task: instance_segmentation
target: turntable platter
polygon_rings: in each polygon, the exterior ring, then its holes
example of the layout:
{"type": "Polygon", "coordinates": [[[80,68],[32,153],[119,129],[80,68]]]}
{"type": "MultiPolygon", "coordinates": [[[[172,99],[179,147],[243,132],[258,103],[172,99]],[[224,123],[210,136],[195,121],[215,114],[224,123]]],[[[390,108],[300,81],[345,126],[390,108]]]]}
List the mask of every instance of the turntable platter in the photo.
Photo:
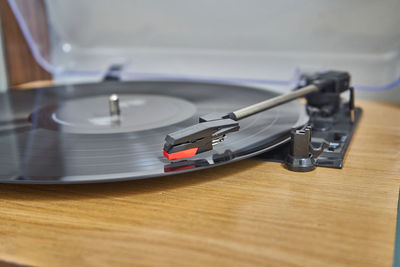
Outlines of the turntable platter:
{"type": "Polygon", "coordinates": [[[206,168],[250,157],[270,149],[287,140],[291,128],[303,125],[308,121],[304,104],[294,101],[271,109],[240,121],[240,131],[229,135],[224,142],[218,145],[211,151],[199,154],[190,159],[172,163],[164,157],[161,152],[167,134],[192,125],[198,121],[199,116],[211,113],[224,113],[276,96],[273,92],[241,86],[220,84],[161,81],[157,82],[108,82],[96,84],[72,85],[26,91],[14,91],[0,96],[0,183],[84,183],[117,181],[161,176],[206,168]],[[120,103],[121,113],[117,124],[109,117],[108,97],[113,94],[118,94],[120,103]]]}

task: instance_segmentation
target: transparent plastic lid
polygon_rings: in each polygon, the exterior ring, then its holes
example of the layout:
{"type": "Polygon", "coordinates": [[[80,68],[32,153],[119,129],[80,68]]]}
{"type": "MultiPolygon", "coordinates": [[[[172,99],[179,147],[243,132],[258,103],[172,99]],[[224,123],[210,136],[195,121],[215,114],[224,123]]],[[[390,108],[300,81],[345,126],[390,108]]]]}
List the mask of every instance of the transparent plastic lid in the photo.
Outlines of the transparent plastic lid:
{"type": "Polygon", "coordinates": [[[316,0],[302,1],[292,0],[270,1],[254,0],[222,1],[152,0],[120,0],[116,1],[102,0],[45,0],[50,42],[50,57],[45,56],[43,38],[34,38],[22,5],[25,0],[8,0],[35,58],[44,69],[50,72],[57,83],[74,82],[100,81],[111,65],[122,65],[122,80],[147,79],[172,79],[254,84],[259,86],[292,88],[300,73],[333,69],[350,71],[357,90],[387,90],[400,83],[400,0],[373,1],[355,0],[324,1],[316,0]]]}

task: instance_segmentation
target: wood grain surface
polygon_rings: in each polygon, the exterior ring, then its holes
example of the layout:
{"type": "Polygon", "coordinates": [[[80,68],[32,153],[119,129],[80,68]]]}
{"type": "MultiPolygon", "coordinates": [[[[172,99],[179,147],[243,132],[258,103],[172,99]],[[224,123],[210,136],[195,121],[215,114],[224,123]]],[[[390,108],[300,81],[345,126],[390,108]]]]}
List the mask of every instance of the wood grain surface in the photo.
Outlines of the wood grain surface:
{"type": "Polygon", "coordinates": [[[284,169],[280,164],[248,160],[220,167],[192,173],[160,178],[118,183],[56,186],[40,185],[0,185],[0,262],[32,266],[130,266],[134,265],[153,266],[391,266],[395,236],[396,213],[400,178],[400,106],[385,103],[359,102],[364,109],[364,114],[342,170],[319,168],[310,173],[294,173],[284,169]]]}
{"type": "MultiPolygon", "coordinates": [[[[16,88],[20,84],[38,80],[51,80],[51,75],[39,65],[33,56],[24,36],[20,28],[7,0],[0,0],[0,13],[4,50],[9,87],[16,88]]],[[[50,56],[50,43],[48,34],[49,32],[45,2],[42,0],[29,1],[23,0],[16,0],[20,11],[24,18],[27,25],[29,25],[29,29],[33,39],[38,44],[37,48],[45,60],[49,60],[50,56]]]]}

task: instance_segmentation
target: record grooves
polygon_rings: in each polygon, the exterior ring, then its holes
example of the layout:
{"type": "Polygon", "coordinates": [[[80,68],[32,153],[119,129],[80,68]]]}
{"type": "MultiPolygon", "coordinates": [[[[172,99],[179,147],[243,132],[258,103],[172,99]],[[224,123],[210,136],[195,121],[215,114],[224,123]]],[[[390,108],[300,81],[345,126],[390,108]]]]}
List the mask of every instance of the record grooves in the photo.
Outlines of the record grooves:
{"type": "Polygon", "coordinates": [[[249,157],[270,149],[287,140],[291,128],[304,125],[308,120],[304,104],[294,101],[255,115],[240,121],[240,131],[230,134],[225,141],[212,150],[189,159],[171,163],[161,153],[165,136],[169,133],[190,126],[198,121],[199,116],[212,113],[224,113],[278,95],[273,92],[234,85],[163,81],[144,82],[107,82],[96,84],[73,85],[26,91],[16,91],[1,95],[0,130],[0,183],[84,183],[117,181],[162,176],[216,166],[249,157]],[[121,119],[117,124],[109,116],[108,97],[113,94],[118,94],[121,108],[121,119]]]}

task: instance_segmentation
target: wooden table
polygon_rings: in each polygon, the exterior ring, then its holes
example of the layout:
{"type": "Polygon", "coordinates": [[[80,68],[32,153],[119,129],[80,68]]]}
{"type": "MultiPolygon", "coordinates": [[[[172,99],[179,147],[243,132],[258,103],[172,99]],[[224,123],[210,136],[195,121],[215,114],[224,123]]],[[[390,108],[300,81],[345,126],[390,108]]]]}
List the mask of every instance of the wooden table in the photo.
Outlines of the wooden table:
{"type": "Polygon", "coordinates": [[[203,171],[161,178],[119,183],[57,186],[39,185],[0,185],[0,263],[42,266],[120,265],[219,266],[254,265],[267,266],[282,265],[305,266],[388,266],[392,265],[400,175],[400,106],[385,103],[359,102],[364,109],[364,114],[342,170],[319,168],[310,173],[295,173],[285,170],[280,164],[249,160],[203,171]]]}

